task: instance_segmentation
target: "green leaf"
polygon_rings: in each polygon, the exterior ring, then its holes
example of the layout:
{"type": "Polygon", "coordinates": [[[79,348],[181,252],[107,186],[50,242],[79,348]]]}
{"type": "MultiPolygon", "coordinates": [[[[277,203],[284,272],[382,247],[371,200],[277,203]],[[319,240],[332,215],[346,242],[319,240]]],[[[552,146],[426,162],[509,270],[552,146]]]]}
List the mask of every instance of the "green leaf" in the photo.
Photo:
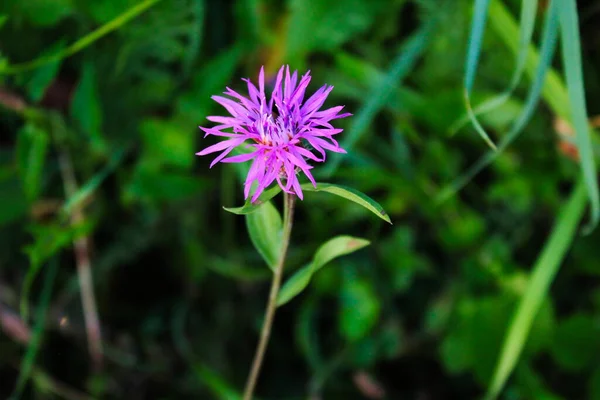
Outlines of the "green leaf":
{"type": "Polygon", "coordinates": [[[556,363],[564,369],[574,373],[581,372],[588,367],[594,364],[597,359],[597,355],[600,348],[600,331],[593,316],[580,313],[570,316],[559,323],[551,349],[551,353],[556,363]]]}
{"type": "Polygon", "coordinates": [[[339,330],[342,336],[349,342],[355,342],[363,338],[373,328],[379,317],[381,309],[381,302],[372,286],[366,280],[354,279],[345,279],[341,292],[341,310],[339,322],[339,330]]]}
{"type": "Polygon", "coordinates": [[[588,232],[598,225],[600,218],[600,198],[595,166],[593,150],[588,123],[588,115],[586,107],[582,62],[577,5],[575,0],[563,0],[559,9],[562,53],[570,104],[571,117],[576,134],[576,142],[580,158],[580,162],[591,206],[591,222],[585,227],[588,232]]]}
{"type": "Polygon", "coordinates": [[[271,202],[267,202],[254,212],[246,215],[246,224],[251,241],[256,249],[270,268],[274,269],[277,263],[281,246],[282,220],[280,213],[271,202]]]}
{"type": "MultiPolygon", "coordinates": [[[[492,0],[490,6],[490,25],[498,36],[512,52],[516,53],[520,51],[519,36],[519,26],[502,0],[492,0]]],[[[567,91],[558,73],[553,69],[549,69],[542,88],[542,93],[545,100],[552,108],[555,114],[564,119],[569,119],[569,101],[567,91]]],[[[540,55],[534,45],[529,46],[528,55],[526,62],[526,72],[533,81],[539,73],[540,55]]],[[[563,3],[558,1],[559,5],[563,3]]],[[[548,15],[545,20],[548,21],[548,15]]]]}
{"type": "Polygon", "coordinates": [[[57,273],[59,264],[57,260],[53,260],[47,268],[46,276],[43,283],[41,297],[37,309],[35,327],[20,368],[16,386],[13,394],[10,399],[14,400],[20,398],[33,369],[36,357],[41,346],[45,325],[45,321],[51,298],[52,290],[57,273]]]}
{"type": "Polygon", "coordinates": [[[281,189],[277,184],[275,186],[263,192],[259,197],[255,203],[251,203],[250,199],[246,201],[244,205],[240,207],[223,207],[223,209],[234,214],[241,215],[249,214],[256,211],[262,205],[276,196],[280,191],[281,193],[281,189]]]}
{"type": "MultiPolygon", "coordinates": [[[[550,68],[556,45],[558,29],[558,8],[560,3],[555,0],[550,3],[546,16],[542,36],[542,44],[539,62],[535,71],[534,79],[522,111],[508,132],[501,140],[496,151],[490,152],[483,156],[463,174],[456,179],[446,188],[442,192],[438,198],[438,202],[443,202],[463,187],[472,180],[474,176],[495,160],[497,156],[505,150],[518,136],[533,115],[545,82],[547,73],[550,68]]],[[[497,10],[494,2],[492,10],[497,10]]],[[[497,15],[495,11],[493,15],[497,15]]]]}
{"type": "Polygon", "coordinates": [[[465,86],[464,94],[468,117],[478,133],[482,138],[494,151],[496,147],[476,118],[473,111],[470,98],[481,51],[490,0],[476,0],[474,8],[466,62],[466,66],[464,88],[465,86]]]}
{"type": "Polygon", "coordinates": [[[281,290],[278,297],[277,305],[280,306],[288,302],[307,287],[313,274],[323,267],[325,264],[338,257],[349,254],[362,248],[370,244],[369,240],[348,236],[339,236],[328,241],[319,248],[315,254],[311,263],[299,270],[286,281],[281,290]]]}
{"type": "Polygon", "coordinates": [[[42,179],[50,138],[46,131],[42,130],[32,123],[28,123],[18,132],[17,153],[17,161],[25,194],[30,201],[36,200],[40,193],[42,179]]]}
{"type": "MultiPolygon", "coordinates": [[[[33,102],[37,103],[42,99],[47,89],[52,83],[60,70],[61,60],[56,60],[41,66],[33,71],[24,75],[25,85],[28,95],[33,102]]],[[[61,40],[42,52],[41,55],[49,55],[60,51],[65,48],[65,41],[61,40]]]]}
{"type": "MultiPolygon", "coordinates": [[[[523,1],[521,6],[519,46],[519,50],[516,55],[516,65],[508,89],[502,93],[486,101],[475,108],[473,116],[488,112],[497,108],[508,100],[520,81],[522,75],[525,69],[529,47],[534,29],[536,16],[538,7],[538,0],[523,1]]],[[[451,128],[451,131],[456,131],[470,119],[467,115],[451,128]]],[[[474,71],[469,71],[469,73],[474,74],[474,71]]]]}
{"type": "Polygon", "coordinates": [[[568,202],[562,211],[551,234],[533,268],[526,290],[514,315],[504,340],[503,344],[487,394],[486,399],[493,399],[497,397],[518,361],[530,331],[533,321],[543,302],[574,237],[579,223],[583,215],[586,202],[585,185],[580,181],[575,188],[568,202]]]}
{"type": "Polygon", "coordinates": [[[100,151],[105,150],[105,145],[101,130],[102,120],[102,111],[98,91],[97,75],[93,63],[88,61],[83,64],[81,77],[73,95],[70,110],[71,118],[77,123],[81,130],[87,134],[91,139],[93,145],[100,151]]]}
{"type": "Polygon", "coordinates": [[[301,185],[302,190],[311,191],[322,191],[339,196],[356,203],[367,209],[385,221],[391,224],[390,218],[381,205],[367,195],[356,190],[345,186],[327,183],[317,183],[317,189],[311,184],[305,184],[301,185]]]}

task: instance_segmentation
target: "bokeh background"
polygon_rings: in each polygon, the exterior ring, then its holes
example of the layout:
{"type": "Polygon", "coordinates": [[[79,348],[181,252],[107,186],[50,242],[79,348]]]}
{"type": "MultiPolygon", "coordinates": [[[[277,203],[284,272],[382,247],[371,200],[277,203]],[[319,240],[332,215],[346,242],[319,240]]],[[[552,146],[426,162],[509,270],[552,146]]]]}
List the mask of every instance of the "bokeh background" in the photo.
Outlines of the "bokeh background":
{"type": "MultiPolygon", "coordinates": [[[[539,305],[520,314],[532,322],[522,354],[500,397],[504,399],[600,399],[600,232],[582,235],[581,228],[589,219],[585,189],[577,189],[581,159],[569,120],[569,100],[558,101],[568,90],[558,46],[539,105],[520,136],[487,167],[457,190],[463,173],[490,150],[469,123],[453,130],[465,115],[464,80],[474,2],[470,0],[149,0],[2,0],[0,14],[0,398],[55,399],[238,399],[254,352],[269,287],[270,273],[248,238],[244,219],[221,208],[243,204],[242,183],[235,165],[208,166],[212,158],[193,155],[216,140],[202,137],[197,125],[207,125],[206,116],[224,112],[210,97],[230,87],[244,91],[243,76],[255,79],[262,64],[270,77],[284,63],[313,74],[312,92],[325,83],[336,86],[325,105],[343,104],[355,115],[336,124],[346,130],[338,136],[348,153],[314,169],[319,180],[352,186],[380,202],[394,221],[390,226],[356,204],[322,193],[310,193],[298,204],[287,270],[288,274],[305,264],[322,242],[343,233],[370,240],[371,246],[333,261],[315,275],[306,291],[279,309],[257,392],[260,399],[474,399],[483,396],[499,363],[504,339],[521,298],[536,291],[529,285],[534,267],[552,282],[549,292],[536,293],[539,305]],[[102,336],[101,350],[92,324],[96,308],[102,336]],[[555,277],[550,264],[561,267],[555,277]]],[[[508,88],[518,56],[521,0],[491,0],[471,101],[476,105],[508,88]]],[[[581,61],[570,57],[568,65],[582,65],[590,124],[599,110],[598,2],[578,1],[581,61]]],[[[494,142],[501,140],[524,109],[525,98],[535,76],[536,58],[529,58],[525,73],[506,103],[479,118],[494,142]]],[[[549,1],[538,1],[532,54],[539,51],[541,26],[549,1]]]]}

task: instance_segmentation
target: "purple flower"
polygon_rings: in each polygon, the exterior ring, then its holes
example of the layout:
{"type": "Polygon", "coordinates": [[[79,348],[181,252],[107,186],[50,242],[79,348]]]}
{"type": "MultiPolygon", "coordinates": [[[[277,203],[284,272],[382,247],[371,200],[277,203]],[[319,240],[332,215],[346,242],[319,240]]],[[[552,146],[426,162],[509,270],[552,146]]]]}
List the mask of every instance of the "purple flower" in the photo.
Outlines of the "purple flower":
{"type": "Polygon", "coordinates": [[[289,67],[282,66],[278,72],[273,90],[268,101],[265,94],[264,67],[259,72],[259,89],[248,79],[242,79],[247,82],[249,98],[239,94],[228,87],[224,94],[230,97],[215,96],[211,97],[226,109],[232,116],[208,116],[207,120],[220,124],[211,128],[199,127],[207,134],[229,138],[209,147],[196,154],[201,155],[222,151],[209,166],[211,167],[218,162],[242,162],[253,160],[244,185],[244,195],[247,200],[254,181],[258,184],[251,200],[255,202],[262,192],[275,180],[284,192],[296,194],[302,200],[303,196],[297,174],[301,170],[316,188],[316,183],[310,171],[313,167],[307,161],[324,162],[326,157],[325,150],[341,153],[346,153],[332,136],[343,131],[333,127],[329,121],[352,115],[348,113],[339,114],[344,106],[338,106],[319,111],[334,86],[324,85],[305,101],[305,92],[311,79],[310,71],[303,75],[299,82],[297,70],[290,75],[289,67]],[[232,150],[250,140],[250,153],[226,157],[232,150]]]}

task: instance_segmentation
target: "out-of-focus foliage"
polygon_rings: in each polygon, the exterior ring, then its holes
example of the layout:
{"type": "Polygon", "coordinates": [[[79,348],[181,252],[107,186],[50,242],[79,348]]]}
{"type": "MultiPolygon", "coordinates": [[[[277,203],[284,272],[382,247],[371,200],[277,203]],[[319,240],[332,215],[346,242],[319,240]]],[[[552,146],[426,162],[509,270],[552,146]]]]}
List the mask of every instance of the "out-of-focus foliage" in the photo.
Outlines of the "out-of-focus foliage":
{"type": "MultiPolygon", "coordinates": [[[[197,125],[207,126],[206,116],[223,112],[210,97],[229,87],[243,89],[242,76],[255,79],[262,64],[270,78],[282,63],[313,71],[312,91],[324,82],[336,86],[327,103],[344,105],[355,116],[339,121],[341,142],[350,152],[314,169],[319,180],[355,188],[380,202],[394,225],[388,224],[358,204],[328,193],[306,191],[304,201],[298,202],[286,272],[288,302],[279,308],[258,389],[260,399],[468,399],[481,397],[489,387],[517,306],[529,287],[531,271],[582,172],[569,116],[568,84],[557,52],[537,110],[516,140],[458,192],[439,203],[446,190],[489,149],[469,124],[452,136],[449,131],[465,116],[463,86],[473,1],[469,0],[236,0],[161,0],[125,22],[119,18],[144,3],[133,0],[7,0],[0,2],[0,383],[0,398],[7,398],[21,381],[24,398],[237,399],[252,359],[268,290],[274,236],[264,229],[264,213],[277,225],[280,215],[264,206],[245,217],[221,209],[243,204],[243,166],[219,165],[209,170],[210,158],[193,156],[216,139],[203,137],[197,125]],[[96,370],[90,360],[77,271],[82,257],[72,243],[86,237],[104,345],[104,366],[96,370]],[[19,71],[20,63],[56,54],[114,20],[124,22],[69,56],[19,71]],[[255,252],[246,224],[262,242],[262,254],[255,252]],[[350,242],[362,250],[348,254],[336,246],[350,242]]],[[[508,399],[600,399],[600,271],[597,229],[585,237],[578,232],[532,324],[520,358],[500,397],[508,399]]],[[[493,0],[470,101],[476,106],[509,88],[518,56],[519,0],[493,0]]],[[[599,109],[596,3],[581,0],[578,4],[587,111],[594,126],[599,109]]],[[[519,84],[501,106],[477,117],[491,138],[498,143],[523,111],[537,64],[530,56],[519,84]]],[[[539,1],[532,44],[537,55],[547,1],[539,1]]],[[[598,154],[598,133],[590,131],[593,152],[598,154]]],[[[281,194],[271,201],[281,211],[281,194]]]]}

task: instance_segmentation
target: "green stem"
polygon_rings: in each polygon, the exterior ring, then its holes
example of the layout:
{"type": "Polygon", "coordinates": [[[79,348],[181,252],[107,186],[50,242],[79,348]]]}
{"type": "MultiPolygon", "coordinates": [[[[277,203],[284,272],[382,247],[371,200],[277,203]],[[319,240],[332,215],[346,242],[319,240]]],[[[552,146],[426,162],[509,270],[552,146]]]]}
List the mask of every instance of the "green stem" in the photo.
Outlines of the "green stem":
{"type": "Polygon", "coordinates": [[[283,274],[285,260],[289,243],[292,226],[295,200],[295,195],[286,193],[284,200],[284,215],[282,239],[281,248],[278,262],[274,270],[268,302],[265,312],[264,320],[260,338],[246,385],[243,398],[245,400],[251,400],[257,382],[269,339],[276,309],[276,304],[283,274]]]}

